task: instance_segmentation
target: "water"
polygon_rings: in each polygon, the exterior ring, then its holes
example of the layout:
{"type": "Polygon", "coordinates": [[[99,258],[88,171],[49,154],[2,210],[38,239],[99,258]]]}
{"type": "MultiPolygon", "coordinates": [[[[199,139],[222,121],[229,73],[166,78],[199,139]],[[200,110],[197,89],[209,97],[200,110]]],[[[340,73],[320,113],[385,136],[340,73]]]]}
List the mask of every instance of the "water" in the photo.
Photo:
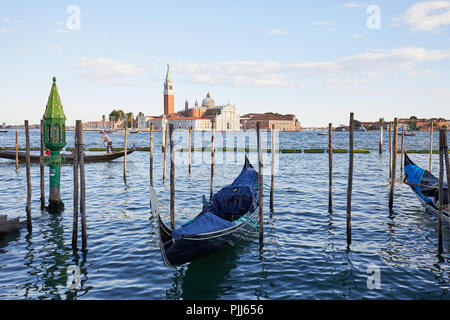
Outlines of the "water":
{"type": "MultiPolygon", "coordinates": [[[[443,227],[444,254],[438,257],[437,218],[426,213],[408,186],[397,184],[393,215],[388,211],[388,152],[378,155],[378,133],[355,133],[355,148],[370,150],[370,154],[355,154],[352,212],[352,246],[346,247],[346,199],[348,164],[348,154],[334,154],[334,212],[328,214],[328,154],[280,154],[278,171],[275,181],[275,211],[269,212],[269,191],[265,191],[265,226],[264,247],[260,249],[258,235],[253,235],[235,246],[176,269],[167,269],[161,261],[156,232],[156,220],[151,215],[149,204],[149,153],[136,151],[127,158],[127,185],[122,178],[123,163],[121,159],[106,163],[86,164],[88,244],[88,252],[73,252],[71,247],[73,179],[71,166],[62,166],[61,195],[67,210],[57,216],[39,210],[39,166],[32,163],[33,200],[32,204],[33,232],[30,236],[25,229],[0,238],[0,299],[364,299],[448,299],[450,232],[448,224],[443,227]],[[69,289],[67,268],[75,265],[80,267],[81,288],[69,289]],[[370,276],[377,277],[380,288],[373,288],[370,276]]],[[[209,153],[196,153],[191,176],[187,175],[187,164],[179,163],[176,167],[176,218],[179,224],[196,215],[201,209],[201,194],[209,195],[210,172],[208,163],[209,153]]],[[[14,161],[0,160],[0,213],[25,219],[26,181],[24,164],[16,174],[14,161]]],[[[298,133],[279,133],[280,147],[285,149],[326,148],[328,137],[305,131],[298,133]]],[[[169,204],[168,184],[162,185],[161,133],[155,133],[155,184],[164,217],[168,220],[169,204]]],[[[217,161],[214,179],[216,189],[229,183],[240,171],[243,164],[243,153],[236,153],[236,161],[217,161]]],[[[418,133],[416,137],[405,137],[405,149],[428,149],[428,133],[418,133]]],[[[85,132],[86,147],[101,147],[99,132],[85,132]]],[[[335,148],[348,149],[348,134],[335,132],[334,137],[335,148]]],[[[148,147],[149,134],[129,135],[129,143],[148,147]]],[[[0,134],[0,146],[14,146],[15,132],[0,134]]],[[[202,140],[206,146],[211,142],[209,133],[196,135],[194,146],[198,147],[202,140]]],[[[428,155],[411,155],[418,165],[428,167],[428,155]]],[[[39,146],[39,132],[32,130],[31,135],[32,146],[39,146]]],[[[114,148],[123,144],[123,136],[113,135],[114,148]]],[[[68,146],[73,146],[73,132],[67,132],[68,146]]],[[[434,172],[438,172],[438,156],[434,155],[434,172]]],[[[21,129],[20,144],[24,147],[24,137],[21,129]]],[[[434,149],[438,148],[438,136],[436,132],[434,149]]],[[[216,146],[221,146],[221,138],[216,138],[216,146]]],[[[385,134],[385,149],[389,139],[385,134]]],[[[264,184],[270,183],[267,176],[264,184]]]]}

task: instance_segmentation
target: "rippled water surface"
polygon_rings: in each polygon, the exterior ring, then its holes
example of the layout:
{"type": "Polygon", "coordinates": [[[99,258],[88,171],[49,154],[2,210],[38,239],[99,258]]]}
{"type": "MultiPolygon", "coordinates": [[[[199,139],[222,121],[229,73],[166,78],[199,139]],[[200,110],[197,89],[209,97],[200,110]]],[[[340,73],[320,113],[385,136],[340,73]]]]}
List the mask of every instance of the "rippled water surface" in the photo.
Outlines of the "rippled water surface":
{"type": "MultiPolygon", "coordinates": [[[[156,230],[156,219],[152,217],[149,202],[149,152],[135,152],[127,157],[127,184],[123,179],[123,158],[106,163],[86,164],[88,250],[73,252],[71,247],[73,182],[72,167],[68,165],[62,167],[61,194],[66,211],[56,215],[40,211],[39,166],[32,163],[33,200],[32,204],[33,232],[29,235],[26,229],[0,238],[0,299],[360,299],[364,298],[387,299],[448,299],[450,232],[448,224],[443,226],[444,255],[438,256],[437,218],[426,213],[408,186],[401,184],[396,185],[394,214],[388,211],[388,152],[378,155],[378,132],[368,133],[355,133],[355,149],[371,150],[371,154],[355,154],[352,211],[352,245],[348,248],[346,242],[346,200],[348,165],[348,154],[334,154],[334,211],[328,214],[328,154],[279,154],[275,184],[275,212],[269,211],[270,176],[265,176],[265,225],[264,246],[260,248],[258,235],[253,235],[235,246],[176,269],[166,268],[161,260],[156,230]],[[67,288],[67,268],[75,265],[81,268],[81,289],[67,288]],[[379,288],[369,289],[368,279],[376,268],[380,269],[379,288]]],[[[210,175],[209,152],[195,152],[192,174],[188,175],[186,162],[176,161],[176,220],[180,224],[195,216],[201,209],[201,196],[209,194],[210,175]]],[[[21,165],[17,173],[13,161],[0,160],[0,213],[25,219],[26,187],[25,166],[21,165]]],[[[225,152],[227,161],[223,161],[223,153],[217,151],[214,184],[216,189],[229,183],[240,172],[244,159],[244,152],[225,152]]],[[[280,148],[289,149],[327,148],[328,137],[305,131],[298,133],[279,133],[280,148]]],[[[165,219],[169,211],[169,184],[162,185],[161,135],[155,133],[155,186],[165,219]]],[[[427,133],[418,133],[416,137],[405,137],[405,149],[428,149],[429,137],[427,133]]],[[[86,147],[101,147],[99,132],[85,132],[86,147]]],[[[149,146],[149,133],[128,136],[129,144],[149,146]]],[[[335,148],[348,149],[348,134],[335,132],[334,137],[335,148]]],[[[0,134],[0,146],[14,146],[15,131],[0,134]]],[[[210,133],[195,135],[194,147],[209,146],[210,133]]],[[[413,154],[412,159],[424,168],[428,167],[428,155],[413,154]]],[[[32,146],[39,146],[39,131],[31,131],[32,146]]],[[[112,135],[115,148],[123,144],[123,135],[112,135]]],[[[68,146],[73,146],[73,132],[67,132],[68,146]]],[[[433,172],[438,172],[438,156],[434,155],[433,172]]],[[[249,146],[255,143],[255,133],[249,135],[249,146]]],[[[221,147],[222,141],[220,133],[216,138],[216,146],[221,147]]],[[[251,160],[256,166],[256,153],[250,153],[251,160]]],[[[24,137],[22,129],[19,142],[24,147],[24,137]]],[[[436,132],[434,149],[438,148],[438,136],[436,132]]],[[[270,162],[265,164],[265,171],[270,171],[270,162]]],[[[226,137],[241,137],[243,132],[226,137]]],[[[389,138],[385,135],[385,150],[389,138]]]]}

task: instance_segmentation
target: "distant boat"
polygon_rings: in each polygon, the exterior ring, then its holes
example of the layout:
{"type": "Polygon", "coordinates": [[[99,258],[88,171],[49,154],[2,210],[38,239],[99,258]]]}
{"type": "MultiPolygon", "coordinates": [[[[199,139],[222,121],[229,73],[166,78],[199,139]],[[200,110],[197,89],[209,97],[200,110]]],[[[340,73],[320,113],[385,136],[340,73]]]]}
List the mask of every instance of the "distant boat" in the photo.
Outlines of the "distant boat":
{"type": "MultiPolygon", "coordinates": [[[[405,131],[404,136],[416,136],[416,134],[411,132],[406,132],[405,131]]],[[[403,134],[400,132],[397,134],[401,136],[403,134]]]]}
{"type": "Polygon", "coordinates": [[[141,132],[141,130],[137,129],[132,129],[128,131],[128,133],[133,134],[140,134],[141,132]]]}
{"type": "Polygon", "coordinates": [[[328,135],[328,133],[326,132],[321,132],[319,133],[318,134],[318,135],[323,136],[328,135]]]}
{"type": "Polygon", "coordinates": [[[0,133],[4,133],[8,132],[8,130],[0,130],[0,133]]]}

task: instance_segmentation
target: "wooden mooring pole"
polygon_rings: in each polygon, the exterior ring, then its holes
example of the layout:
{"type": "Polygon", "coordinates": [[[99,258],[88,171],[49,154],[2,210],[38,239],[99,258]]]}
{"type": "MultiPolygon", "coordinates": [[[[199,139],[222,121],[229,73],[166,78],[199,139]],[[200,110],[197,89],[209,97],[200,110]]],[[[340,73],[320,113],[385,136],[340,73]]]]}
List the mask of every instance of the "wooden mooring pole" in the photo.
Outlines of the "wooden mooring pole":
{"type": "Polygon", "coordinates": [[[127,137],[128,125],[126,125],[125,128],[125,134],[124,151],[124,160],[123,173],[123,177],[126,184],[126,171],[127,153],[127,137]]]}
{"type": "Polygon", "coordinates": [[[19,168],[18,151],[19,147],[18,140],[18,133],[17,130],[15,134],[16,138],[15,153],[15,160],[16,172],[19,168]]]}
{"type": "Polygon", "coordinates": [[[188,163],[188,173],[191,174],[191,136],[192,130],[193,129],[189,128],[189,143],[188,158],[189,156],[188,163]]]}
{"type": "Polygon", "coordinates": [[[212,127],[211,146],[211,170],[210,189],[210,202],[212,199],[213,193],[213,189],[214,171],[214,166],[215,146],[214,142],[215,138],[215,124],[216,123],[212,122],[212,127]]]}
{"type": "Polygon", "coordinates": [[[174,155],[174,151],[173,134],[174,126],[175,125],[171,124],[169,125],[170,131],[170,214],[171,226],[173,230],[175,227],[175,172],[174,155]]]}
{"type": "Polygon", "coordinates": [[[398,130],[398,118],[394,118],[394,129],[393,136],[394,134],[392,149],[392,160],[391,169],[392,167],[391,173],[392,171],[391,178],[391,189],[389,193],[389,210],[391,210],[391,212],[394,205],[394,201],[395,183],[395,179],[397,175],[397,160],[398,130]]]}
{"type": "Polygon", "coordinates": [[[404,145],[405,129],[403,124],[402,126],[402,130],[401,147],[401,159],[400,174],[402,178],[403,176],[404,158],[404,145]]]}
{"type": "Polygon", "coordinates": [[[430,136],[429,159],[429,172],[432,173],[432,163],[433,145],[433,136],[434,128],[434,124],[432,121],[430,131],[430,136]]]}
{"type": "Polygon", "coordinates": [[[328,212],[331,213],[332,211],[332,187],[333,169],[333,162],[332,164],[333,156],[333,138],[332,127],[332,123],[329,123],[329,195],[328,208],[328,212]]]}
{"type": "Polygon", "coordinates": [[[40,196],[41,210],[45,210],[45,180],[44,159],[44,154],[45,156],[44,148],[45,150],[44,141],[44,122],[45,121],[41,120],[40,127],[40,196]]]}
{"type": "Polygon", "coordinates": [[[259,235],[261,244],[262,244],[264,232],[264,225],[263,204],[263,163],[261,145],[260,123],[261,122],[257,122],[257,146],[258,152],[259,174],[259,178],[258,191],[259,197],[258,201],[259,207],[259,221],[260,233],[259,235]]]}
{"type": "Polygon", "coordinates": [[[398,134],[398,118],[395,118],[394,121],[393,143],[392,147],[393,153],[392,151],[391,178],[391,183],[389,199],[389,208],[392,213],[393,207],[393,202],[395,189],[396,177],[396,170],[397,156],[398,134]]]}
{"type": "Polygon", "coordinates": [[[392,124],[393,123],[389,122],[389,178],[391,178],[392,174],[392,124]]]}
{"type": "Polygon", "coordinates": [[[24,125],[25,125],[26,147],[26,167],[27,189],[27,201],[26,206],[27,224],[27,228],[30,233],[32,232],[32,226],[31,205],[32,193],[31,176],[30,155],[30,146],[29,125],[28,120],[25,120],[24,125]]]}
{"type": "Polygon", "coordinates": [[[275,124],[272,124],[271,131],[271,179],[270,200],[270,209],[273,213],[274,207],[274,185],[275,165],[275,154],[276,150],[275,139],[275,124]]]}
{"type": "Polygon", "coordinates": [[[79,162],[78,160],[79,156],[80,148],[78,139],[79,135],[79,127],[78,122],[76,122],[75,135],[75,146],[73,166],[73,216],[72,245],[72,249],[75,250],[77,249],[78,237],[78,210],[79,202],[78,198],[79,186],[79,170],[78,172],[79,162]]]}
{"type": "Polygon", "coordinates": [[[87,224],[86,219],[85,190],[85,176],[84,163],[83,140],[83,128],[81,120],[77,120],[75,125],[79,128],[78,131],[78,142],[79,146],[78,153],[79,168],[80,180],[80,213],[81,217],[82,239],[82,245],[83,251],[87,246],[87,224]]]}
{"type": "Polygon", "coordinates": [[[350,113],[349,134],[349,150],[350,148],[349,157],[349,168],[348,177],[347,200],[347,245],[350,246],[352,240],[351,233],[351,208],[352,194],[353,172],[354,149],[354,138],[353,134],[354,128],[354,113],[350,113]]]}
{"type": "Polygon", "coordinates": [[[153,123],[150,126],[150,145],[149,149],[150,155],[150,184],[152,187],[154,186],[153,181],[153,126],[154,128],[153,123]]]}
{"type": "MultiPolygon", "coordinates": [[[[439,138],[440,161],[439,172],[439,203],[438,226],[438,250],[439,254],[443,254],[443,243],[442,228],[442,224],[444,205],[444,152],[446,152],[448,157],[448,148],[447,141],[446,130],[442,129],[441,128],[439,138]]],[[[447,168],[447,179],[448,177],[448,167],[447,168]]],[[[448,165],[448,159],[446,164],[448,165]]]]}
{"type": "Polygon", "coordinates": [[[445,130],[444,138],[444,156],[446,173],[447,181],[447,202],[448,200],[447,207],[447,212],[450,212],[450,171],[449,154],[448,147],[447,130],[445,130]]]}
{"type": "Polygon", "coordinates": [[[440,152],[439,157],[440,161],[439,162],[439,187],[438,194],[439,202],[438,225],[438,250],[439,254],[442,254],[443,250],[442,224],[443,208],[443,194],[444,172],[444,168],[443,145],[443,130],[440,130],[439,143],[439,148],[440,152]]]}
{"type": "Polygon", "coordinates": [[[383,123],[381,123],[380,125],[380,129],[379,146],[379,154],[382,154],[383,152],[383,123]]]}
{"type": "Polygon", "coordinates": [[[167,143],[168,127],[168,123],[166,123],[164,130],[162,133],[163,139],[163,147],[162,145],[163,151],[163,158],[164,156],[163,163],[163,184],[165,184],[166,172],[167,151],[167,143]]]}

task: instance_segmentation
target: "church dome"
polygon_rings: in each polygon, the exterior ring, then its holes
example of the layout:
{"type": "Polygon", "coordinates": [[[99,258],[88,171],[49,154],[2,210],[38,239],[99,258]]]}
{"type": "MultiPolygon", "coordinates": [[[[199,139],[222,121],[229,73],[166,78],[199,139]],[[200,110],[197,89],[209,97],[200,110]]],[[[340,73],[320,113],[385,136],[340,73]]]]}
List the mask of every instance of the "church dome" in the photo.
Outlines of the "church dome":
{"type": "Polygon", "coordinates": [[[211,97],[209,91],[205,99],[203,99],[202,103],[202,107],[213,108],[215,107],[215,102],[211,97]]]}

